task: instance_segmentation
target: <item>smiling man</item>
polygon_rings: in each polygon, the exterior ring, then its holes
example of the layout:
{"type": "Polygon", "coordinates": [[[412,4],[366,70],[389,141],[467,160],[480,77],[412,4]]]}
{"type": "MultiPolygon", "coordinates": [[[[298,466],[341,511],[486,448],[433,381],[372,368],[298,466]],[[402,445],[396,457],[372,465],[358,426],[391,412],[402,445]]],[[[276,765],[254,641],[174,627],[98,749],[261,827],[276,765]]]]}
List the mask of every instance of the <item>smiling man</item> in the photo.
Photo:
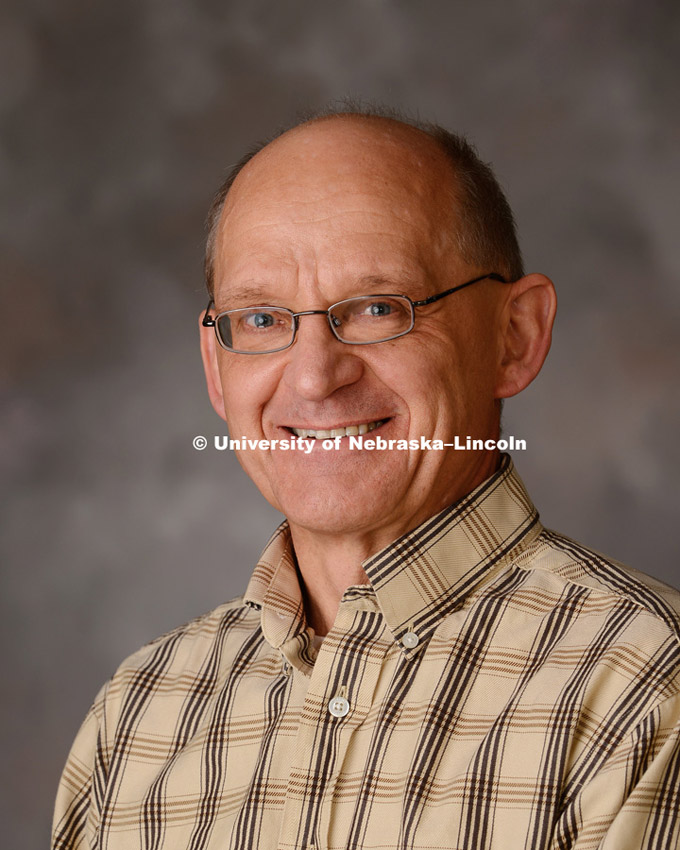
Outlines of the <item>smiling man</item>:
{"type": "Polygon", "coordinates": [[[617,848],[669,848],[678,844],[680,673],[678,593],[544,528],[509,458],[496,450],[429,449],[469,437],[494,443],[499,437],[501,400],[519,392],[536,377],[548,352],[556,299],[548,277],[523,273],[510,210],[491,172],[462,139],[431,125],[419,126],[374,115],[334,114],[298,125],[240,162],[218,194],[211,214],[206,266],[211,301],[200,320],[201,344],[210,399],[234,437],[261,442],[262,449],[241,448],[238,459],[265,497],[287,517],[267,546],[244,595],[149,645],[126,661],[96,699],[73,747],[56,803],[54,848],[382,848],[617,848]],[[352,447],[361,435],[394,447],[373,451],[352,447]],[[281,450],[296,439],[306,441],[310,451],[281,450]]]}

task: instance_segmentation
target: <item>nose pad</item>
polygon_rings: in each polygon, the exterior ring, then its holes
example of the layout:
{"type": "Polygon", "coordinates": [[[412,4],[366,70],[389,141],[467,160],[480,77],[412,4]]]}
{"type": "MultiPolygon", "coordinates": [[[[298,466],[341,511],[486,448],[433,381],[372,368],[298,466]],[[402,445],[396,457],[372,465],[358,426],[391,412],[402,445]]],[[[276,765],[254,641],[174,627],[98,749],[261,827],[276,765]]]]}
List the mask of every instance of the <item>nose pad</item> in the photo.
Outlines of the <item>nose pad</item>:
{"type": "Polygon", "coordinates": [[[296,336],[300,329],[300,317],[304,316],[321,315],[325,316],[330,324],[334,319],[327,311],[321,310],[312,310],[308,311],[303,311],[293,314],[293,318],[296,336]]]}
{"type": "Polygon", "coordinates": [[[325,316],[331,332],[331,337],[333,340],[340,341],[332,329],[339,327],[342,323],[338,318],[325,311],[320,310],[316,311],[307,311],[296,313],[294,314],[295,332],[295,344],[297,344],[300,333],[301,326],[300,317],[315,316],[325,316]]]}

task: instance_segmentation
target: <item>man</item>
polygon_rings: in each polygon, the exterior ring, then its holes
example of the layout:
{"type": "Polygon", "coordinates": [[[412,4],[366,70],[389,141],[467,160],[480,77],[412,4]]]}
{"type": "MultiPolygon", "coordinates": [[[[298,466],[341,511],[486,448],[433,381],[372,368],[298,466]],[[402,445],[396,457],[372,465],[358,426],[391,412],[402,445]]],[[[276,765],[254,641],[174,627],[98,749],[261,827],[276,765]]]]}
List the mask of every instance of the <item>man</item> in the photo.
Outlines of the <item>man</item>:
{"type": "Polygon", "coordinates": [[[376,116],[345,114],[319,118],[288,131],[240,164],[215,201],[206,259],[211,303],[201,317],[201,345],[211,401],[233,437],[264,441],[256,451],[242,443],[238,459],[266,498],[288,518],[268,543],[244,596],[159,639],[127,660],[98,696],[75,743],[58,793],[54,848],[401,848],[659,848],[677,847],[679,835],[680,602],[678,593],[544,529],[510,459],[497,451],[501,400],[520,392],[538,374],[548,350],[556,303],[553,285],[544,275],[523,275],[510,211],[492,175],[463,141],[440,130],[376,116]],[[443,445],[470,436],[492,448],[462,452],[443,445]],[[359,437],[381,439],[392,449],[351,448],[359,437]]]}

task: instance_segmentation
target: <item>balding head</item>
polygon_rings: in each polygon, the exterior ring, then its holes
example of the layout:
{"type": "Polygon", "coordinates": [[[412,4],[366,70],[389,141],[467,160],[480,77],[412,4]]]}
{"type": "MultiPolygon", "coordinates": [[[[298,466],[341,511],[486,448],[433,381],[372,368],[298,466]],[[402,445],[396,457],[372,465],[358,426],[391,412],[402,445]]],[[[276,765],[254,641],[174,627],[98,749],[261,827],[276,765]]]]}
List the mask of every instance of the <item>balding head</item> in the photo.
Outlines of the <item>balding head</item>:
{"type": "Polygon", "coordinates": [[[358,245],[364,231],[379,232],[384,225],[387,240],[394,240],[393,252],[398,250],[400,242],[410,242],[409,250],[424,269],[433,269],[445,259],[452,272],[461,262],[458,235],[462,228],[455,195],[456,177],[450,162],[434,139],[410,126],[380,118],[348,117],[313,121],[287,132],[260,151],[240,171],[223,204],[214,250],[216,296],[225,273],[231,281],[240,274],[234,267],[232,247],[238,245],[238,257],[243,258],[244,237],[254,250],[269,251],[272,239],[281,239],[284,246],[313,236],[330,212],[337,222],[325,237],[332,243],[349,216],[355,217],[351,230],[358,245]],[[399,235],[390,231],[397,222],[399,235]],[[266,233],[267,245],[258,241],[266,233]]]}
{"type": "MultiPolygon", "coordinates": [[[[369,161],[369,149],[374,148],[374,159],[401,151],[403,163],[412,167],[399,168],[388,173],[385,178],[401,185],[406,192],[416,190],[416,180],[421,188],[430,185],[432,198],[437,197],[440,208],[438,218],[450,227],[449,237],[454,240],[460,255],[470,266],[495,269],[511,280],[521,277],[523,269],[511,210],[493,173],[478,157],[473,147],[462,138],[436,125],[405,121],[373,113],[333,112],[317,116],[280,134],[267,144],[259,144],[234,166],[215,197],[209,214],[205,267],[207,286],[212,296],[214,291],[215,249],[219,225],[226,200],[238,178],[252,160],[258,159],[262,165],[281,145],[294,146],[304,161],[313,144],[325,138],[347,139],[358,143],[350,148],[361,161],[369,161]]],[[[336,156],[343,151],[327,143],[315,155],[336,156]]],[[[301,162],[290,157],[291,170],[285,183],[294,181],[301,162]]]]}

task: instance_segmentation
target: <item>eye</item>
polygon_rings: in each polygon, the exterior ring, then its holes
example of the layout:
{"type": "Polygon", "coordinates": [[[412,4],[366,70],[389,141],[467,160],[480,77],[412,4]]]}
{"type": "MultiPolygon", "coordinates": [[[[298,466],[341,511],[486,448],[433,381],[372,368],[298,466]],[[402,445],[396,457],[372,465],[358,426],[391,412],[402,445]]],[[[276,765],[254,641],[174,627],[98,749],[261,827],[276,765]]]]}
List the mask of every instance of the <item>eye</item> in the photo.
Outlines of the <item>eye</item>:
{"type": "Polygon", "coordinates": [[[250,313],[243,316],[243,322],[248,328],[255,329],[264,329],[272,327],[275,324],[276,320],[275,316],[271,313],[262,311],[250,313]]]}
{"type": "Polygon", "coordinates": [[[409,300],[405,296],[378,294],[351,298],[334,305],[331,316],[334,331],[341,341],[359,344],[384,341],[406,334],[412,328],[412,314],[409,300]]]}
{"type": "Polygon", "coordinates": [[[386,326],[392,326],[396,324],[408,323],[410,317],[408,301],[399,296],[377,295],[375,296],[361,296],[339,303],[333,313],[334,326],[338,328],[338,324],[366,324],[386,326]]]}
{"type": "Polygon", "coordinates": [[[385,301],[377,301],[375,302],[368,302],[366,313],[371,316],[376,317],[382,317],[390,315],[393,311],[393,305],[385,301]]]}

